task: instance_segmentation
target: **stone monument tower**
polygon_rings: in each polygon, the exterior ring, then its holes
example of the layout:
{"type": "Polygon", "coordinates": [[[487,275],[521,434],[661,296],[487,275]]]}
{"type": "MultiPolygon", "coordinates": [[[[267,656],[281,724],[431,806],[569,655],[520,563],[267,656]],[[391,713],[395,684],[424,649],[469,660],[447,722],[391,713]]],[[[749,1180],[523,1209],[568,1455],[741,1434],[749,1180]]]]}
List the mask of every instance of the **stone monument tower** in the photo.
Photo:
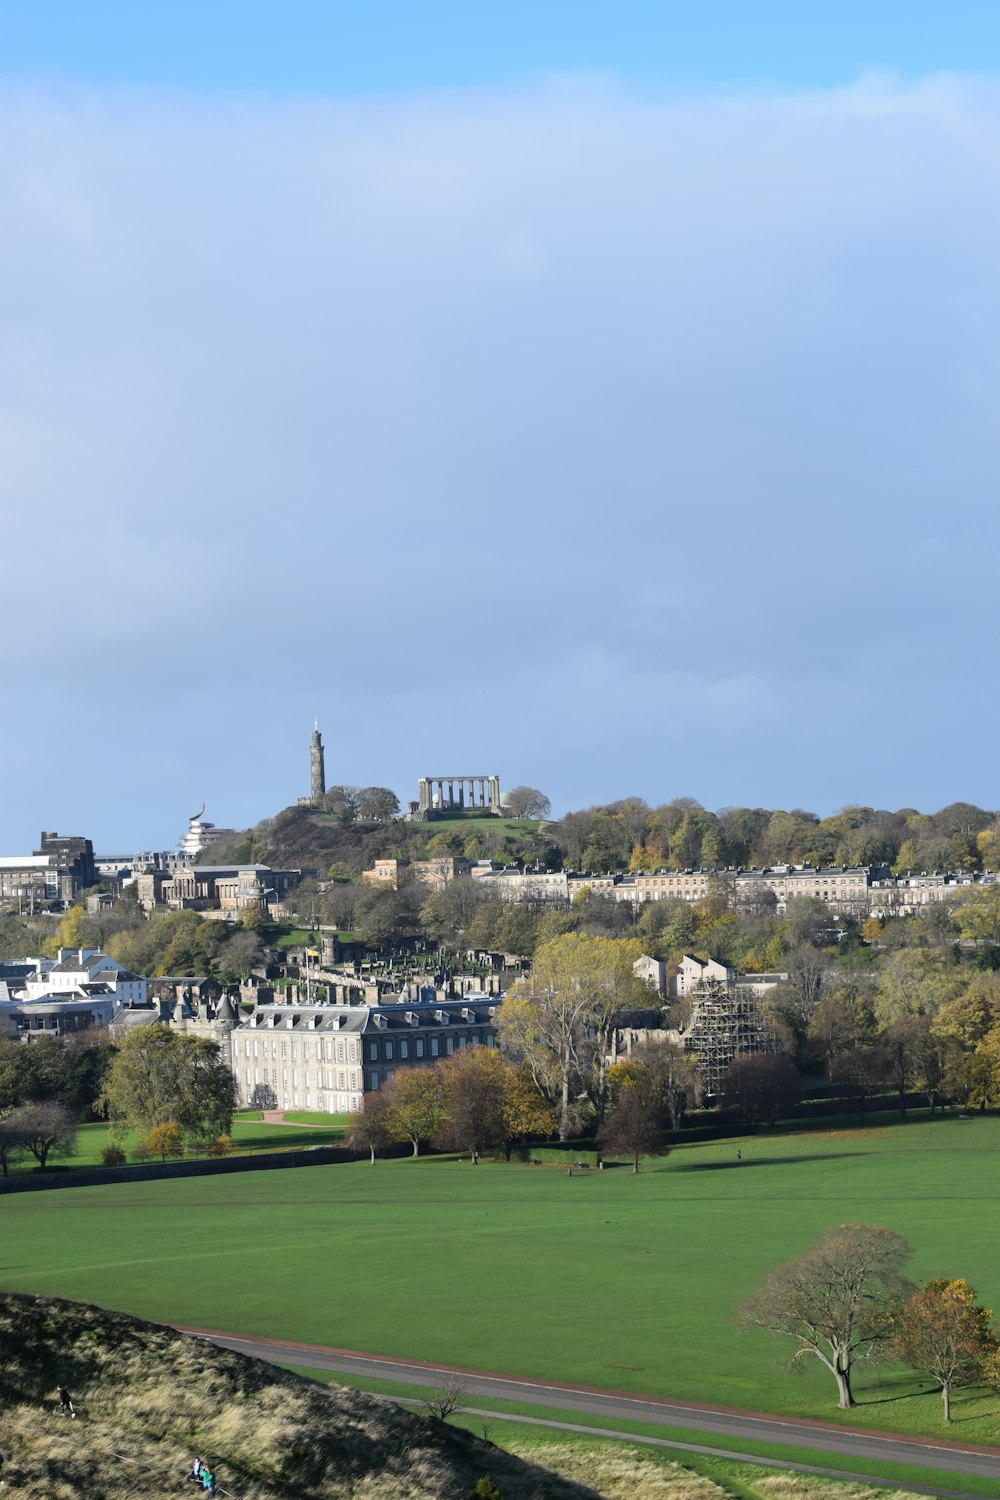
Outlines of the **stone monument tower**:
{"type": "Polygon", "coordinates": [[[318,729],[318,721],[315,721],[310,746],[310,799],[315,802],[320,800],[325,794],[326,789],[325,774],[324,751],[321,735],[318,729]]]}

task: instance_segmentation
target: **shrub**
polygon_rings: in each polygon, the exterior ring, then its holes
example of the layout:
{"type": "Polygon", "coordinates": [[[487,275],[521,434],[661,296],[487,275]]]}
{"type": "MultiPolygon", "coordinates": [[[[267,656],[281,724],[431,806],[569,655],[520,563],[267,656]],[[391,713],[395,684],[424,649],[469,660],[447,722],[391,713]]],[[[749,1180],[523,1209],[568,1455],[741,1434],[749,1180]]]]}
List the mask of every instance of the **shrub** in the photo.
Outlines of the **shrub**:
{"type": "Polygon", "coordinates": [[[502,1500],[501,1492],[488,1475],[484,1475],[478,1482],[473,1493],[473,1500],[502,1500]]]}
{"type": "Polygon", "coordinates": [[[236,1149],[236,1144],[228,1134],[223,1134],[208,1143],[207,1151],[208,1157],[219,1158],[232,1154],[236,1149]]]}
{"type": "Polygon", "coordinates": [[[152,1127],[142,1143],[142,1147],[149,1156],[159,1156],[161,1161],[182,1156],[184,1150],[182,1134],[177,1124],[171,1120],[152,1127]]]}
{"type": "Polygon", "coordinates": [[[125,1151],[120,1147],[114,1145],[110,1145],[102,1149],[101,1154],[102,1161],[105,1166],[112,1167],[125,1165],[127,1161],[127,1156],[125,1151]]]}

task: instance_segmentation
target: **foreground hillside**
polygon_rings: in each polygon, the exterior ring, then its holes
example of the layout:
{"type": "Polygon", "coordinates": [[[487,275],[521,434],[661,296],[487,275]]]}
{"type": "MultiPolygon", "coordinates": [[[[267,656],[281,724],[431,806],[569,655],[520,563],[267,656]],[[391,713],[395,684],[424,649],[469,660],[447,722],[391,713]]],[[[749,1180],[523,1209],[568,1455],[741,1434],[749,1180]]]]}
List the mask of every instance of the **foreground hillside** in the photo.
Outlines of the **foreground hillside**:
{"type": "Polygon", "coordinates": [[[147,1500],[196,1491],[182,1481],[196,1453],[216,1468],[220,1494],[257,1500],[464,1500],[488,1473],[505,1500],[593,1500],[596,1492],[501,1451],[461,1430],[405,1411],[383,1399],[339,1387],[319,1386],[255,1360],[176,1333],[170,1329],[78,1303],[0,1294],[0,1445],[7,1488],[18,1495],[48,1500],[108,1500],[140,1494],[147,1500]],[[77,1421],[60,1412],[55,1387],[67,1385],[77,1407],[77,1421]]]}

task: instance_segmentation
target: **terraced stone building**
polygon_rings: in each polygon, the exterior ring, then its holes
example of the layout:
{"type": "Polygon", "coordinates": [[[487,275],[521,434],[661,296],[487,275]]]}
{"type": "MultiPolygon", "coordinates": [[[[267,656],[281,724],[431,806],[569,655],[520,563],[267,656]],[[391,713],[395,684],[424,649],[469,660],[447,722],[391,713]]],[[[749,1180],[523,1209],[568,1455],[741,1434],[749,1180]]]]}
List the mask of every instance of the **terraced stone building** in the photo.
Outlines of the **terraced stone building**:
{"type": "Polygon", "coordinates": [[[422,1004],[394,1003],[377,1006],[311,1005],[263,1005],[230,1033],[231,1064],[237,1083],[241,1106],[309,1110],[335,1114],[355,1112],[362,1108],[364,1093],[378,1090],[397,1068],[428,1066],[469,1046],[494,1046],[497,997],[470,995],[458,1000],[422,1004]]]}

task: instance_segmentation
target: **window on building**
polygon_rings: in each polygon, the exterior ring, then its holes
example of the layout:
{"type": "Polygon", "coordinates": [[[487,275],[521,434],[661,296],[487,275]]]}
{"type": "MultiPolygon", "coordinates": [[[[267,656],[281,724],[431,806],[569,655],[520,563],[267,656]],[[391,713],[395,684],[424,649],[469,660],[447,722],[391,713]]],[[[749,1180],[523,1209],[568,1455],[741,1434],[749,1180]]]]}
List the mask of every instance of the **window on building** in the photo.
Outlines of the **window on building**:
{"type": "Polygon", "coordinates": [[[385,1041],[385,1056],[386,1060],[392,1060],[394,1056],[394,1043],[390,1040],[385,1041]]]}
{"type": "Polygon", "coordinates": [[[370,1088],[373,1092],[379,1090],[379,1075],[378,1071],[372,1071],[369,1076],[370,1088]]]}
{"type": "Polygon", "coordinates": [[[401,1059],[405,1059],[409,1057],[409,1045],[407,1040],[401,1040],[399,1054],[401,1059]]]}
{"type": "Polygon", "coordinates": [[[439,1038],[433,1037],[430,1042],[430,1055],[436,1058],[439,1054],[439,1038]]]}

